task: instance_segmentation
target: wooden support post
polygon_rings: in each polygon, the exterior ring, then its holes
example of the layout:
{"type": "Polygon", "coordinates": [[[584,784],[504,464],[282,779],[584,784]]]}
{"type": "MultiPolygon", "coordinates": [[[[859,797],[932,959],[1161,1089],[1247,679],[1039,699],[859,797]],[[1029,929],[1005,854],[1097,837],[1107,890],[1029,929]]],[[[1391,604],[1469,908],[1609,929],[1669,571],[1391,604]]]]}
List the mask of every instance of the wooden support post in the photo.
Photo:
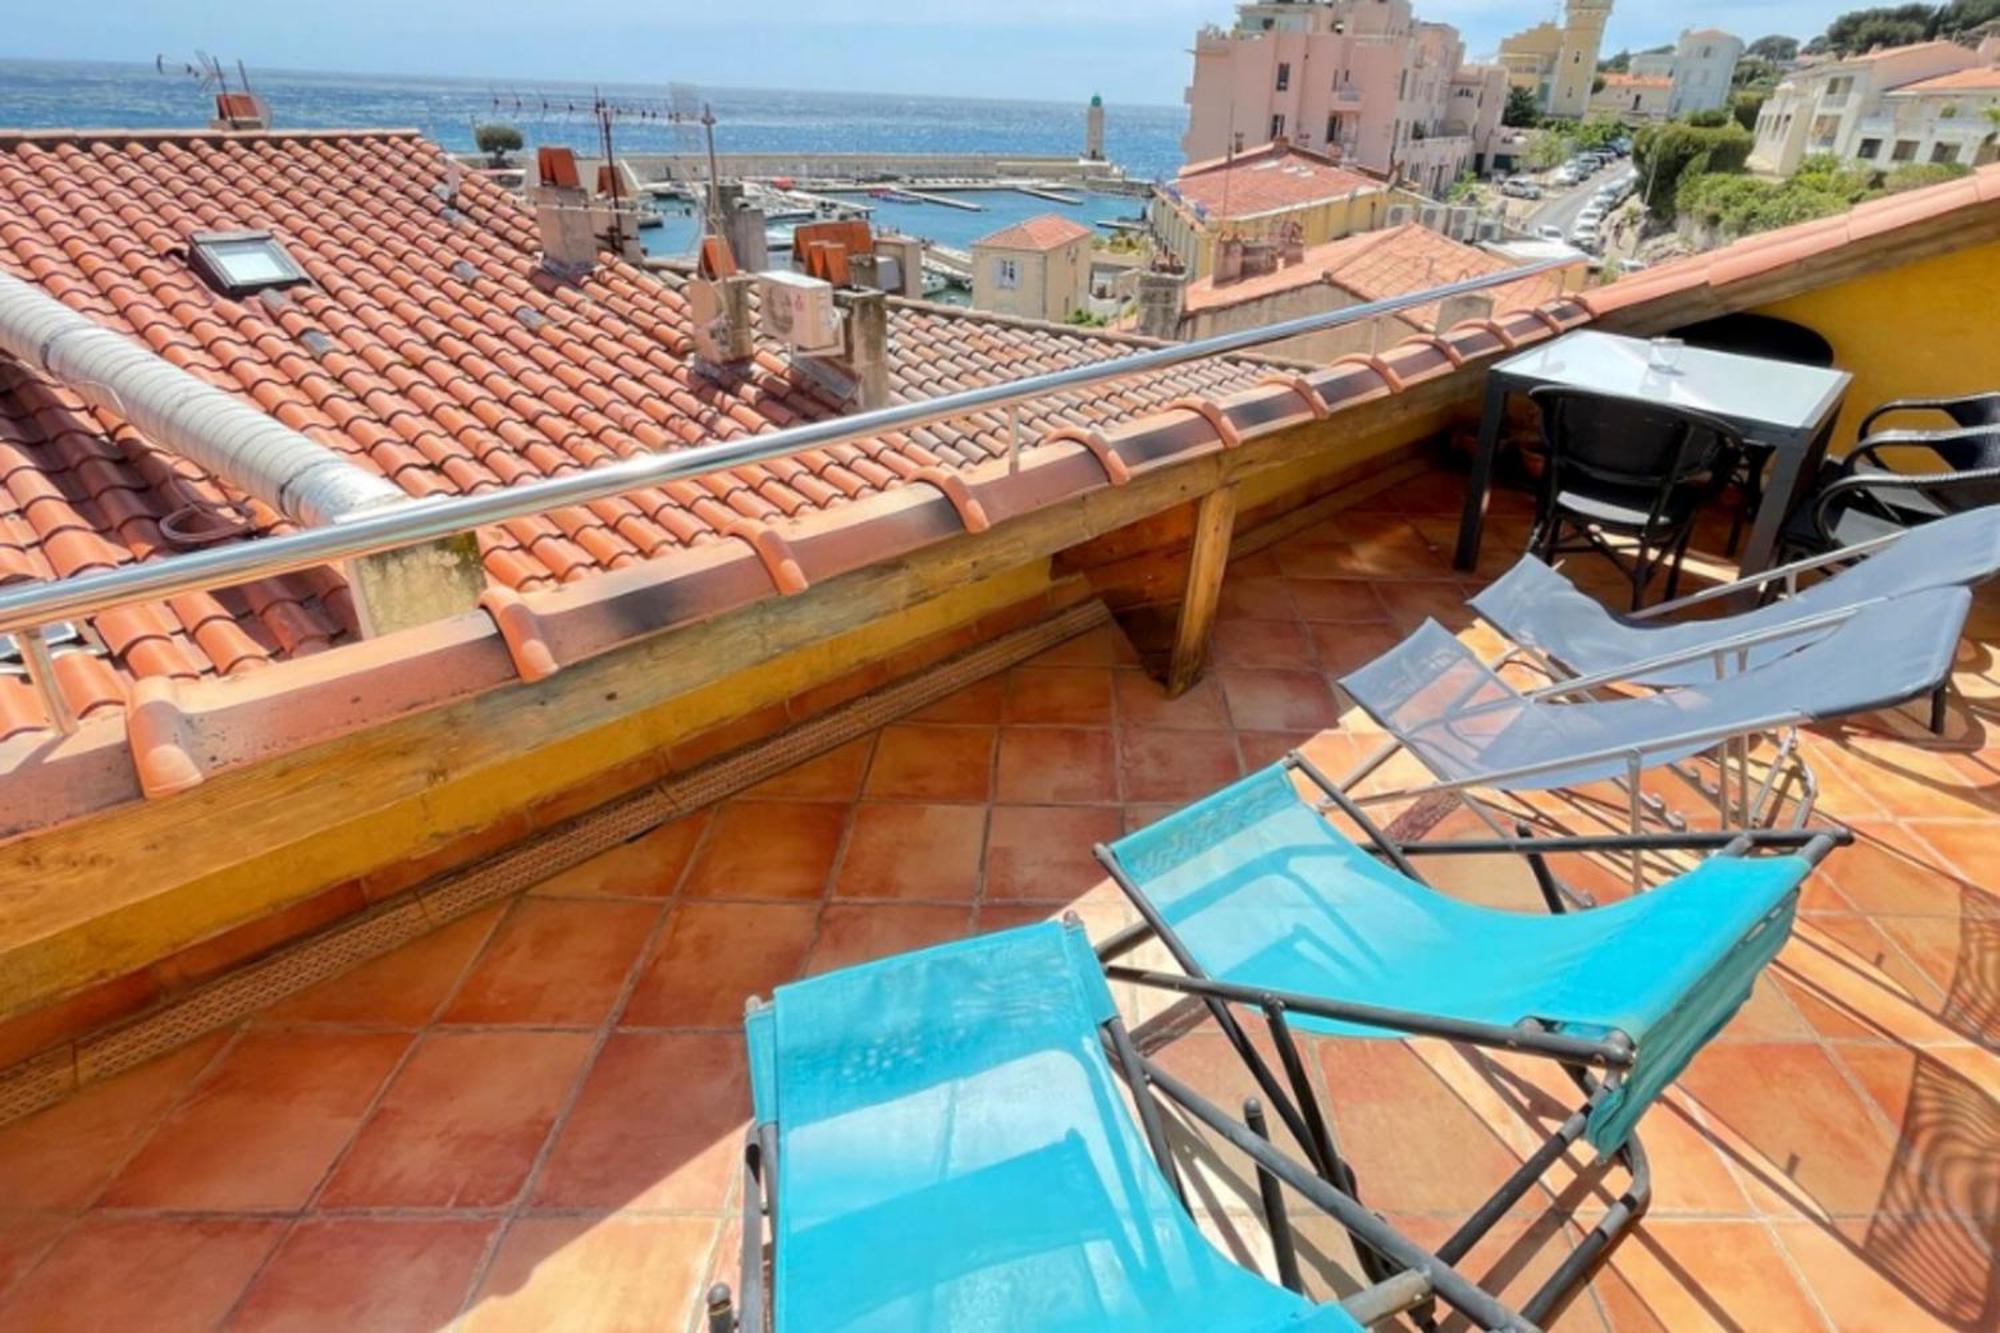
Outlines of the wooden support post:
{"type": "Polygon", "coordinates": [[[1180,697],[1198,681],[1205,670],[1229,554],[1237,506],[1236,489],[1226,486],[1205,493],[1198,502],[1192,548],[1167,682],[1168,697],[1180,697]]]}

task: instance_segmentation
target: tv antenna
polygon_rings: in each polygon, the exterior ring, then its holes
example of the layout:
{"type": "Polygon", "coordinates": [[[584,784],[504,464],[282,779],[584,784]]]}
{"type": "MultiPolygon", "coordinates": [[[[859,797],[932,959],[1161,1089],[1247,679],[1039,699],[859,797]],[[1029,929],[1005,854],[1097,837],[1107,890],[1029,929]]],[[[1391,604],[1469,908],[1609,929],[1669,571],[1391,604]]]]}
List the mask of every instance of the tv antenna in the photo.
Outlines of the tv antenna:
{"type": "MultiPolygon", "coordinates": [[[[164,54],[156,54],[156,73],[165,76],[177,75],[191,79],[203,93],[225,100],[232,92],[228,70],[219,59],[204,51],[196,50],[192,61],[181,61],[170,65],[164,54]]],[[[247,94],[253,92],[244,63],[239,59],[235,62],[238,90],[247,94]]],[[[224,100],[217,100],[216,105],[219,111],[228,105],[224,100]]]]}

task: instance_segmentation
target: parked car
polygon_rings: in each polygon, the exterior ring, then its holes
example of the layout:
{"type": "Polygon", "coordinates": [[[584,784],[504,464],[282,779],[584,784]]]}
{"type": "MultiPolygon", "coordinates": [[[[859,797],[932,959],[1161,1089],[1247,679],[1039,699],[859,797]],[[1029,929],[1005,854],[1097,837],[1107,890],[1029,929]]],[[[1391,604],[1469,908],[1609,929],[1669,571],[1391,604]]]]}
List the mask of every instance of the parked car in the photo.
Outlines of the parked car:
{"type": "Polygon", "coordinates": [[[1540,240],[1555,242],[1562,242],[1566,238],[1561,228],[1551,225],[1541,225],[1536,230],[1536,235],[1540,240]]]}
{"type": "Polygon", "coordinates": [[[1646,271],[1649,267],[1647,263],[1635,258],[1624,258],[1617,261],[1617,268],[1620,273],[1629,274],[1637,273],[1646,271]]]}
{"type": "Polygon", "coordinates": [[[1544,193],[1541,187],[1533,182],[1522,178],[1517,177],[1507,180],[1501,187],[1501,193],[1506,196],[1531,200],[1540,200],[1544,193]]]}
{"type": "Polygon", "coordinates": [[[1569,235],[1569,242],[1581,249],[1593,252],[1599,249],[1601,243],[1596,225],[1579,222],[1569,235]]]}

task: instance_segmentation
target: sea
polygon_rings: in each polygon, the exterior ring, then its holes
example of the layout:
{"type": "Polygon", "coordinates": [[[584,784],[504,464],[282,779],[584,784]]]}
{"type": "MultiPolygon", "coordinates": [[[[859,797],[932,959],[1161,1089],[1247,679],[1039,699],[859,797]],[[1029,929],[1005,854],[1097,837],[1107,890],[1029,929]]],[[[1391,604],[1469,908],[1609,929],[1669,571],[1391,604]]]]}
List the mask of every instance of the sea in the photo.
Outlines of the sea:
{"type": "MultiPolygon", "coordinates": [[[[506,81],[252,69],[252,85],[269,102],[275,127],[414,127],[451,150],[470,151],[475,125],[498,120],[520,128],[530,153],[541,144],[560,144],[595,153],[600,147],[592,103],[599,96],[621,108],[614,139],[619,153],[696,152],[702,144],[700,127],[672,117],[704,104],[714,112],[717,151],[959,153],[1071,156],[1083,147],[1086,96],[1071,103],[710,87],[506,81]]],[[[102,62],[0,61],[0,127],[180,127],[207,122],[212,98],[182,67],[102,62]]],[[[964,193],[979,211],[866,199],[879,222],[952,248],[1031,216],[1055,210],[1090,224],[1135,215],[1140,199],[1089,194],[1073,207],[1008,191],[964,193]]],[[[1106,155],[1137,179],[1165,179],[1178,167],[1185,108],[1110,104],[1106,109],[1106,155]]],[[[694,223],[669,209],[665,226],[643,233],[650,252],[683,254],[694,235],[694,223]]]]}

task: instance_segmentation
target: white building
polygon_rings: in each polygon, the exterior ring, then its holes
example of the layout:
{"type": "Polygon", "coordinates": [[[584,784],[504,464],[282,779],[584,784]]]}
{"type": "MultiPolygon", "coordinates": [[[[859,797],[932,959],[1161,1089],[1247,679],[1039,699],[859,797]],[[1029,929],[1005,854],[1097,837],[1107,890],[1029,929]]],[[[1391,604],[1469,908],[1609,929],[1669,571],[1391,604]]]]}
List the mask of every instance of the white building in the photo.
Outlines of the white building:
{"type": "Polygon", "coordinates": [[[1454,27],[1415,20],[1409,0],[1301,0],[1297,3],[1243,3],[1233,29],[1206,28],[1197,37],[1193,78],[1186,92],[1190,120],[1181,145],[1188,163],[1218,159],[1272,142],[1283,142],[1337,159],[1350,166],[1415,182],[1425,190],[1440,191],[1466,170],[1482,170],[1505,108],[1506,88],[1502,72],[1465,63],[1463,42],[1454,27]]]}
{"type": "MultiPolygon", "coordinates": [[[[1914,120],[1899,131],[1888,98],[1891,93],[1969,70],[1992,67],[2000,49],[1991,39],[1978,53],[1952,42],[1940,41],[1875,51],[1861,56],[1799,68],[1780,84],[1760,112],[1750,164],[1753,169],[1789,177],[1808,156],[1828,154],[1861,162],[1864,143],[1872,143],[1888,162],[1920,159],[1926,143],[1936,143],[1917,133],[1914,120]],[[1897,159],[1905,143],[1914,144],[1909,158],[1897,159]]],[[[1955,99],[1918,99],[1919,104],[1932,100],[1940,107],[1955,99]]],[[[1920,104],[1907,114],[1921,115],[1920,104]]]]}
{"type": "Polygon", "coordinates": [[[1682,33],[1673,57],[1672,86],[1667,114],[1677,118],[1693,112],[1725,108],[1730,104],[1735,70],[1744,53],[1745,44],[1734,36],[1716,29],[1692,29],[1682,33]]]}
{"type": "Polygon", "coordinates": [[[1852,158],[1885,168],[1909,163],[1974,165],[1986,140],[1997,130],[1987,113],[2000,108],[2000,68],[1992,65],[1967,69],[1899,87],[1883,95],[1880,112],[1855,122],[1852,158]]]}

